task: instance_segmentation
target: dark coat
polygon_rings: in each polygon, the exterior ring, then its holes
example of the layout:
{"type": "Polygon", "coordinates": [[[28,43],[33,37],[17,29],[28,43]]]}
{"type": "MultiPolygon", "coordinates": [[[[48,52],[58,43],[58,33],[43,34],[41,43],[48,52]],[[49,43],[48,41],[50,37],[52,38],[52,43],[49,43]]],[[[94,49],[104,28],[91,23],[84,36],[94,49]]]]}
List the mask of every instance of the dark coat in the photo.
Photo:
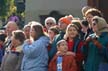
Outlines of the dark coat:
{"type": "MultiPolygon", "coordinates": [[[[100,67],[106,67],[102,65],[107,65],[102,63],[107,63],[108,64],[107,60],[108,62],[107,56],[108,58],[108,50],[107,46],[108,42],[108,33],[107,32],[103,32],[97,39],[97,41],[103,46],[101,48],[96,46],[94,43],[95,42],[90,41],[88,44],[88,46],[83,46],[82,51],[83,49],[83,51],[86,56],[86,60],[84,65],[85,69],[85,71],[104,71],[102,70],[98,70],[103,68],[100,67]]],[[[95,34],[91,34],[90,36],[93,37],[91,36],[95,36],[95,34]]],[[[107,71],[108,69],[106,70],[107,71]]]]}

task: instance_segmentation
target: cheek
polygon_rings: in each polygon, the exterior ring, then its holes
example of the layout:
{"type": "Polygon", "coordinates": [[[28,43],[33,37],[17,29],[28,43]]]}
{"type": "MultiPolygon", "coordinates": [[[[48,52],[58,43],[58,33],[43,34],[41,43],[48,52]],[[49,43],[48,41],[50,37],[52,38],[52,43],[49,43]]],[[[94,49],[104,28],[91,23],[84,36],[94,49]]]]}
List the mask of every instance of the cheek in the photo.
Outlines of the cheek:
{"type": "Polygon", "coordinates": [[[73,36],[72,34],[73,38],[77,36],[79,34],[76,32],[74,32],[73,36]]]}
{"type": "Polygon", "coordinates": [[[68,35],[71,35],[72,33],[72,31],[68,31],[68,35]]]}
{"type": "Polygon", "coordinates": [[[57,50],[60,51],[61,51],[60,47],[58,47],[57,50]]]}
{"type": "Polygon", "coordinates": [[[66,28],[67,25],[65,24],[60,24],[60,28],[64,28],[62,29],[66,28]]]}
{"type": "Polygon", "coordinates": [[[91,21],[91,18],[87,18],[87,20],[90,24],[91,21]]]}
{"type": "Polygon", "coordinates": [[[11,31],[11,29],[9,27],[6,31],[10,33],[11,31]]]}
{"type": "Polygon", "coordinates": [[[26,32],[26,35],[30,35],[30,32],[26,32]]]}
{"type": "Polygon", "coordinates": [[[12,43],[15,44],[16,42],[16,40],[14,39],[12,39],[12,43]]]}
{"type": "Polygon", "coordinates": [[[62,24],[59,24],[59,28],[63,27],[62,26],[62,24]]]}
{"type": "Polygon", "coordinates": [[[78,35],[78,31],[75,31],[75,35],[78,35]]]}
{"type": "Polygon", "coordinates": [[[53,31],[51,35],[53,38],[55,35],[53,31]]]}
{"type": "Polygon", "coordinates": [[[49,35],[50,38],[54,38],[55,34],[54,36],[54,33],[53,33],[49,35]]]}
{"type": "Polygon", "coordinates": [[[87,18],[87,20],[90,24],[92,22],[92,18],[87,18]]]}
{"type": "Polygon", "coordinates": [[[48,28],[51,26],[49,25],[45,26],[48,28]]]}
{"type": "Polygon", "coordinates": [[[93,30],[97,31],[99,29],[96,27],[97,26],[93,27],[93,30]]]}
{"type": "Polygon", "coordinates": [[[68,31],[68,34],[71,35],[76,35],[77,33],[77,31],[68,31]]]}
{"type": "Polygon", "coordinates": [[[30,32],[31,37],[34,37],[35,35],[35,33],[34,32],[30,32]]]}

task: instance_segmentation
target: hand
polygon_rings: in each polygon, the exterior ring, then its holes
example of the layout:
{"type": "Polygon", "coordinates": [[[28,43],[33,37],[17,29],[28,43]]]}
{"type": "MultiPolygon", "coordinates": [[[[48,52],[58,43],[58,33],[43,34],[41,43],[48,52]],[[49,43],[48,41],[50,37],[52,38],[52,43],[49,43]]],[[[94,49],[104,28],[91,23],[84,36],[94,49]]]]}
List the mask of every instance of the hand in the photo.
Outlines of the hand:
{"type": "Polygon", "coordinates": [[[75,56],[77,55],[73,52],[69,51],[65,54],[67,55],[71,55],[75,56]]]}
{"type": "Polygon", "coordinates": [[[56,54],[59,56],[67,55],[71,55],[75,56],[76,54],[74,52],[68,51],[65,53],[58,51],[56,54]]]}
{"type": "Polygon", "coordinates": [[[25,41],[29,44],[32,44],[32,40],[28,39],[25,41]]]}
{"type": "Polygon", "coordinates": [[[92,42],[92,38],[91,37],[87,37],[85,41],[84,40],[84,45],[87,45],[91,40],[92,42]]]}
{"type": "Polygon", "coordinates": [[[85,42],[89,43],[88,42],[92,41],[92,38],[91,37],[87,37],[85,41],[85,42]]]}
{"type": "Polygon", "coordinates": [[[65,41],[66,39],[67,41],[68,36],[66,33],[64,36],[65,41]]]}
{"type": "Polygon", "coordinates": [[[60,51],[59,50],[56,54],[59,56],[62,56],[66,54],[60,51]]]}

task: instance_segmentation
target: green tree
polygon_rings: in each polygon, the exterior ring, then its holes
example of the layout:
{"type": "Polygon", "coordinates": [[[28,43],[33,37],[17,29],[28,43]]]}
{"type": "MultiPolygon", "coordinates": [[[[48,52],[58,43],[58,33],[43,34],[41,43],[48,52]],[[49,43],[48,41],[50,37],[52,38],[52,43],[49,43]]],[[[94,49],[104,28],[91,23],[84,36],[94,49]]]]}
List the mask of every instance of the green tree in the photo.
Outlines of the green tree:
{"type": "Polygon", "coordinates": [[[0,0],[0,16],[2,16],[6,15],[6,0],[0,0]]]}
{"type": "Polygon", "coordinates": [[[0,14],[1,17],[5,17],[10,15],[17,10],[16,9],[16,8],[14,4],[14,0],[0,0],[0,9],[1,13],[0,14]]]}

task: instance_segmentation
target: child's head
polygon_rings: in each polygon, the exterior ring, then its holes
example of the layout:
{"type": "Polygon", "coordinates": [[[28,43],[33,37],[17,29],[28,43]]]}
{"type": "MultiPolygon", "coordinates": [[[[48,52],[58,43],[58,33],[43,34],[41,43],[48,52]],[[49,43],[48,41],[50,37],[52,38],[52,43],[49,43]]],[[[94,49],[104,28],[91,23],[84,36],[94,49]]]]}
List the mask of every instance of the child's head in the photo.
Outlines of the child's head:
{"type": "Polygon", "coordinates": [[[25,39],[25,35],[23,31],[21,30],[15,30],[17,31],[13,31],[12,34],[12,39],[11,37],[12,42],[10,43],[17,45],[15,44],[19,45],[23,44],[26,38],[25,39]]]}
{"type": "Polygon", "coordinates": [[[57,42],[57,50],[63,52],[67,52],[68,50],[68,46],[66,40],[61,40],[57,42]]]}
{"type": "Polygon", "coordinates": [[[52,26],[54,27],[50,27],[48,31],[49,38],[53,39],[55,36],[55,34],[56,36],[59,32],[56,26],[52,26]]]}
{"type": "Polygon", "coordinates": [[[74,24],[69,24],[67,27],[66,31],[66,35],[68,38],[72,38],[73,39],[79,36],[79,28],[74,24]]]}

